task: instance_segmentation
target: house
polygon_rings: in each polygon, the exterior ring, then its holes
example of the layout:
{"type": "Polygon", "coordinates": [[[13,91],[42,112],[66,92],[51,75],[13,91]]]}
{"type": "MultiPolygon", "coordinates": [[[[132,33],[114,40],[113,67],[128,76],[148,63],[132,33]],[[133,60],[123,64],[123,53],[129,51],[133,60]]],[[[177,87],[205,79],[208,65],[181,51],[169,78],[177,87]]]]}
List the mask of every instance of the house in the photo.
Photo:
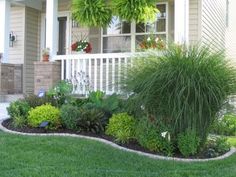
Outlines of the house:
{"type": "Polygon", "coordinates": [[[12,89],[13,91],[19,90],[23,93],[36,93],[40,87],[44,88],[58,79],[68,79],[72,80],[76,87],[81,87],[84,92],[86,83],[79,83],[77,77],[83,78],[82,81],[88,80],[93,90],[99,89],[109,92],[119,91],[119,87],[116,83],[119,81],[120,67],[124,63],[128,65],[130,54],[135,52],[140,43],[151,31],[160,38],[178,43],[198,43],[196,42],[210,43],[217,48],[225,48],[225,43],[227,24],[227,11],[230,5],[228,0],[165,0],[157,2],[157,8],[161,11],[157,15],[157,21],[153,24],[141,24],[121,22],[118,18],[113,17],[113,24],[109,27],[103,29],[99,28],[89,28],[83,27],[71,19],[71,0],[0,0],[0,50],[1,56],[2,68],[9,63],[8,70],[10,67],[13,73],[10,81],[6,79],[11,76],[2,77],[0,81],[0,93],[4,94],[8,94],[7,90],[13,87],[19,86],[19,78],[21,81],[22,89],[12,89]],[[81,54],[75,55],[71,50],[71,44],[81,38],[81,34],[87,37],[93,48],[92,54],[81,54]],[[41,60],[41,49],[50,47],[51,61],[60,60],[59,64],[36,62],[41,60]],[[20,70],[15,73],[17,66],[19,69],[22,65],[22,78],[20,70]],[[49,79],[43,82],[42,78],[49,79]],[[117,86],[110,86],[111,83],[117,86]],[[39,66],[39,70],[34,68],[39,66]],[[2,89],[8,85],[8,88],[2,89]]]}

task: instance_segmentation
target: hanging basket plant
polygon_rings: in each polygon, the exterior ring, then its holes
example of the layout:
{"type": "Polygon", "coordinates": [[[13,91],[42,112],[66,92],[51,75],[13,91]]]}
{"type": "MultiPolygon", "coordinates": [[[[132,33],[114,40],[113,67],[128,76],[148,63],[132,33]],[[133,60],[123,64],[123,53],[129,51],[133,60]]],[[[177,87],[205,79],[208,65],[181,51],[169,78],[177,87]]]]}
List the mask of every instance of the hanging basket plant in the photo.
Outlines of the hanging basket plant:
{"type": "Polygon", "coordinates": [[[77,22],[83,26],[92,27],[105,27],[109,25],[111,21],[112,17],[112,13],[111,10],[107,4],[105,0],[73,0],[72,3],[72,18],[77,22]]]}
{"type": "Polygon", "coordinates": [[[158,10],[156,7],[156,4],[157,0],[112,0],[113,2],[112,6],[113,6],[114,11],[115,15],[119,16],[122,19],[124,19],[130,22],[135,21],[138,23],[141,23],[152,22],[156,20],[156,18],[158,10]]]}

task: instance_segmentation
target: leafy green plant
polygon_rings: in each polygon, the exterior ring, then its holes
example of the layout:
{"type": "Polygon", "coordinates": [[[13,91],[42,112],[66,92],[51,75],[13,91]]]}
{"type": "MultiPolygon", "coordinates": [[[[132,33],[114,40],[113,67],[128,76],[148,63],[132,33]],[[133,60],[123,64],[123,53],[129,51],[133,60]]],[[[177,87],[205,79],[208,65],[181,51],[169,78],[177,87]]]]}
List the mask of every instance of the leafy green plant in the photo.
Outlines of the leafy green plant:
{"type": "Polygon", "coordinates": [[[212,126],[212,132],[217,134],[231,136],[235,136],[236,134],[236,115],[232,114],[227,114],[222,117],[224,118],[217,119],[212,126]]]}
{"type": "Polygon", "coordinates": [[[184,157],[187,157],[191,155],[195,155],[197,152],[198,148],[200,144],[200,140],[198,136],[197,136],[195,131],[191,130],[187,130],[186,132],[182,133],[181,132],[178,136],[177,144],[178,142],[178,148],[181,153],[184,157]]]}
{"type": "Polygon", "coordinates": [[[227,138],[221,137],[211,136],[207,141],[205,145],[206,153],[207,156],[211,158],[214,157],[216,157],[220,155],[225,153],[230,150],[230,145],[227,141],[227,138]]]}
{"type": "Polygon", "coordinates": [[[78,107],[72,105],[66,104],[68,105],[63,105],[61,108],[60,113],[61,111],[61,117],[62,125],[66,127],[68,129],[76,130],[78,129],[77,124],[77,122],[79,118],[80,113],[78,107]]]}
{"type": "Polygon", "coordinates": [[[144,23],[157,20],[156,19],[156,15],[158,11],[156,7],[157,0],[113,0],[112,2],[114,13],[122,19],[124,19],[130,22],[135,21],[139,23],[140,22],[144,22],[144,23]]]}
{"type": "Polygon", "coordinates": [[[90,27],[105,27],[109,25],[111,21],[112,17],[112,12],[105,0],[73,0],[72,3],[72,15],[73,19],[80,23],[82,25],[90,27]]]}
{"type": "Polygon", "coordinates": [[[108,135],[114,136],[115,137],[117,141],[119,141],[123,143],[127,142],[131,139],[134,138],[135,132],[135,119],[131,116],[130,116],[126,113],[121,113],[119,114],[114,114],[109,120],[109,122],[106,128],[106,132],[104,132],[108,135]]]}
{"type": "Polygon", "coordinates": [[[117,112],[121,110],[122,108],[122,99],[120,99],[118,95],[114,94],[109,96],[105,96],[105,93],[104,93],[100,91],[95,91],[97,92],[91,92],[89,95],[88,99],[88,103],[89,105],[94,107],[100,109],[105,112],[105,113],[107,116],[107,118],[110,118],[112,114],[117,112]]]}
{"type": "Polygon", "coordinates": [[[12,102],[8,108],[7,109],[8,113],[13,120],[13,125],[16,127],[22,127],[26,125],[26,124],[28,113],[30,109],[30,107],[28,103],[24,100],[17,100],[19,101],[12,102]]]}
{"type": "Polygon", "coordinates": [[[228,96],[236,92],[236,70],[225,57],[223,52],[214,52],[206,47],[194,46],[169,46],[168,50],[164,52],[160,55],[155,53],[148,53],[144,56],[140,56],[136,58],[133,63],[133,67],[130,69],[125,83],[127,92],[133,93],[131,97],[135,97],[135,104],[140,109],[141,104],[145,108],[144,111],[151,115],[154,115],[157,121],[162,122],[165,126],[170,125],[173,132],[174,139],[177,139],[176,135],[188,129],[195,129],[197,134],[203,144],[206,139],[210,126],[216,118],[216,115],[228,96]]]}
{"type": "Polygon", "coordinates": [[[98,133],[102,133],[104,130],[104,112],[99,109],[92,107],[88,106],[90,105],[85,105],[80,109],[79,114],[79,118],[77,122],[77,126],[82,130],[87,132],[98,133]]]}
{"type": "Polygon", "coordinates": [[[71,96],[73,89],[73,87],[71,83],[67,81],[60,81],[56,86],[48,91],[47,95],[52,98],[56,100],[57,104],[59,107],[63,105],[65,103],[71,102],[73,99],[73,97],[71,96]]]}
{"type": "Polygon", "coordinates": [[[173,154],[173,152],[174,148],[173,148],[172,144],[168,138],[168,136],[163,137],[161,134],[162,132],[166,130],[165,128],[161,128],[160,124],[159,127],[156,122],[150,121],[150,120],[146,118],[142,118],[144,119],[139,120],[135,129],[135,136],[137,140],[137,141],[142,147],[146,148],[151,151],[156,152],[160,152],[169,155],[169,156],[173,154]]]}
{"type": "Polygon", "coordinates": [[[58,129],[56,128],[60,127],[61,123],[60,117],[60,113],[59,109],[55,107],[50,105],[51,104],[44,104],[46,105],[39,106],[29,111],[29,115],[27,119],[29,125],[33,127],[39,127],[40,124],[45,121],[49,122],[49,124],[48,128],[51,129],[58,129]]]}

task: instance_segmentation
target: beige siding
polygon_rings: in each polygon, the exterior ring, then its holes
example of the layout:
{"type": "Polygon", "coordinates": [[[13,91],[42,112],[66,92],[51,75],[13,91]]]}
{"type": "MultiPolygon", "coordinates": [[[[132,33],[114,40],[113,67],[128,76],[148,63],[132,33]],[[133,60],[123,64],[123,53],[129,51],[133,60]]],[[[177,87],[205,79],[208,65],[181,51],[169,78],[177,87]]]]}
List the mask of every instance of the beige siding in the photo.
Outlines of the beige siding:
{"type": "MultiPolygon", "coordinates": [[[[71,7],[71,2],[73,1],[69,0],[58,0],[58,11],[70,11],[71,7]]],[[[42,12],[45,13],[46,11],[46,2],[43,2],[42,8],[42,12]]]]}
{"type": "Polygon", "coordinates": [[[39,11],[35,10],[36,9],[28,8],[27,6],[25,13],[25,25],[26,23],[25,30],[25,53],[24,72],[24,90],[23,88],[24,93],[33,93],[34,85],[34,61],[37,61],[39,57],[38,55],[39,53],[39,37],[40,39],[39,33],[39,29],[38,27],[40,15],[39,11]]]}
{"type": "Polygon", "coordinates": [[[13,6],[12,8],[11,6],[10,24],[10,31],[15,32],[13,33],[17,36],[17,40],[18,41],[14,42],[13,47],[10,47],[9,50],[9,63],[16,64],[23,64],[24,60],[24,17],[25,7],[21,7],[13,6]]]}
{"type": "Polygon", "coordinates": [[[202,41],[207,44],[211,43],[213,49],[224,49],[225,45],[225,37],[226,21],[225,23],[226,15],[226,0],[202,0],[202,41]]]}
{"type": "Polygon", "coordinates": [[[189,3],[189,42],[191,43],[195,43],[199,42],[200,38],[200,20],[201,16],[200,9],[201,1],[199,0],[190,0],[189,3]]]}
{"type": "Polygon", "coordinates": [[[236,12],[235,8],[236,6],[236,2],[235,0],[231,0],[230,2],[229,0],[229,20],[228,27],[226,31],[226,44],[227,54],[230,59],[234,59],[233,60],[236,64],[236,24],[235,26],[236,18],[236,12]]]}

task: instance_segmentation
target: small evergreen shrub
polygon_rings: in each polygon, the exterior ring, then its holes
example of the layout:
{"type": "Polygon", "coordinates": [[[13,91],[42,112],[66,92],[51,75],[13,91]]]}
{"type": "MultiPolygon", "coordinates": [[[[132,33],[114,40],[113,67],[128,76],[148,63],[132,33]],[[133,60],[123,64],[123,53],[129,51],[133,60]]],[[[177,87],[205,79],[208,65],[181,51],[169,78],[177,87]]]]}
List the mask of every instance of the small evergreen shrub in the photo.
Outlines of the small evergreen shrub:
{"type": "Polygon", "coordinates": [[[130,116],[126,113],[122,113],[118,114],[114,114],[109,120],[109,122],[106,129],[106,134],[109,135],[113,136],[115,137],[117,141],[119,141],[123,143],[127,142],[131,139],[134,138],[135,132],[135,119],[131,116],[130,116]]]}
{"type": "Polygon", "coordinates": [[[78,107],[71,105],[63,105],[60,112],[61,112],[61,118],[62,124],[65,128],[69,129],[74,130],[78,129],[77,124],[77,122],[79,118],[80,113],[78,107]]]}
{"type": "Polygon", "coordinates": [[[77,122],[77,126],[82,130],[88,132],[96,133],[100,133],[104,132],[104,121],[103,123],[104,116],[104,112],[99,109],[92,107],[89,106],[89,105],[85,105],[80,109],[79,114],[78,120],[77,122]]]}
{"type": "Polygon", "coordinates": [[[58,129],[56,128],[60,127],[61,123],[60,117],[60,113],[59,109],[55,107],[50,105],[51,104],[44,104],[46,105],[39,106],[29,111],[29,115],[27,120],[29,125],[33,127],[39,127],[39,126],[42,122],[47,121],[49,122],[49,124],[48,128],[51,129],[58,129]]]}
{"type": "Polygon", "coordinates": [[[8,108],[7,109],[8,113],[13,120],[13,125],[16,127],[22,127],[26,125],[26,124],[28,113],[30,109],[30,107],[28,103],[24,100],[17,100],[19,101],[12,102],[8,108]]]}
{"type": "Polygon", "coordinates": [[[181,132],[178,136],[177,144],[178,142],[178,148],[181,153],[184,157],[189,157],[191,155],[195,155],[197,152],[198,148],[200,144],[200,139],[196,134],[196,132],[191,130],[187,130],[186,132],[182,133],[181,132]]]}
{"type": "Polygon", "coordinates": [[[50,97],[46,95],[42,97],[38,97],[37,95],[28,95],[30,96],[26,96],[24,99],[29,105],[31,108],[35,108],[35,107],[43,105],[48,103],[52,105],[53,106],[57,106],[57,104],[56,100],[52,97],[50,97]]]}
{"type": "Polygon", "coordinates": [[[167,137],[162,137],[161,134],[161,130],[160,126],[158,127],[155,122],[152,122],[146,118],[145,119],[139,120],[137,124],[135,134],[136,132],[136,136],[135,136],[138,143],[143,147],[151,151],[156,152],[160,152],[169,155],[169,156],[172,155],[173,151],[173,147],[171,143],[168,139],[168,135],[167,137]]]}

